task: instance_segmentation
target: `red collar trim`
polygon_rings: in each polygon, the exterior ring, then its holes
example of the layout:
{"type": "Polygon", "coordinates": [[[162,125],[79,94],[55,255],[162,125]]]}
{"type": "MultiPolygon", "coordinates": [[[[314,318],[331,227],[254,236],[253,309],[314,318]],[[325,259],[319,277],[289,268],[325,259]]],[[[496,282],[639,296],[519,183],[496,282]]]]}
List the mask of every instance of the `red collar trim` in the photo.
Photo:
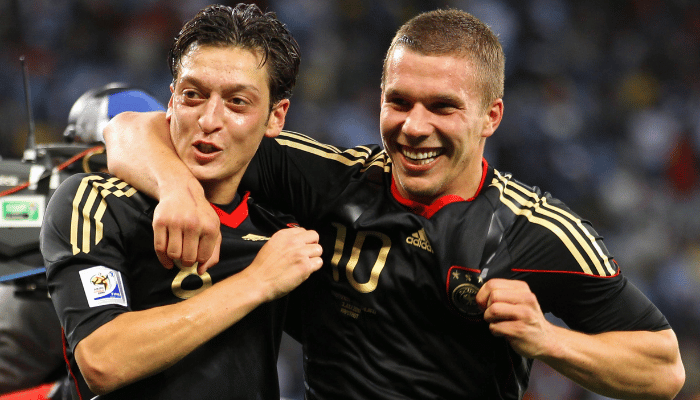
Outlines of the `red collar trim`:
{"type": "Polygon", "coordinates": [[[211,205],[219,217],[221,223],[232,228],[236,228],[248,217],[249,213],[247,201],[251,192],[246,192],[242,199],[240,204],[229,214],[224,211],[212,203],[211,205]]]}
{"type": "Polygon", "coordinates": [[[461,201],[473,201],[478,195],[482,189],[484,184],[488,169],[488,164],[485,158],[482,158],[482,177],[478,188],[474,196],[466,200],[456,195],[446,195],[439,198],[429,205],[427,205],[404,198],[399,192],[392,174],[391,191],[392,194],[397,201],[412,212],[429,219],[439,210],[448,204],[461,201]]]}

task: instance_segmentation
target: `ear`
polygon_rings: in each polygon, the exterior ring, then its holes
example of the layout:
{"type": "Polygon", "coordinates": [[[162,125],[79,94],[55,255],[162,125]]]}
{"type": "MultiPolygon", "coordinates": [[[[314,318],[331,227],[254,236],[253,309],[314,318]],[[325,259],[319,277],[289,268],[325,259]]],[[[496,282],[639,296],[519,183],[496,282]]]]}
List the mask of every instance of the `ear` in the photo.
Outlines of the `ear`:
{"type": "Polygon", "coordinates": [[[174,92],[174,87],[172,83],[170,85],[171,96],[169,100],[166,112],[166,119],[169,124],[170,122],[173,112],[174,92]]]}
{"type": "Polygon", "coordinates": [[[502,99],[498,98],[493,101],[490,106],[486,110],[485,117],[485,123],[482,132],[482,137],[486,138],[491,136],[496,130],[500,124],[503,116],[504,105],[502,99]]]}
{"type": "Polygon", "coordinates": [[[290,99],[283,99],[277,103],[271,111],[268,121],[267,128],[265,134],[266,137],[275,137],[279,135],[284,126],[286,115],[289,108],[290,103],[290,99]]]}

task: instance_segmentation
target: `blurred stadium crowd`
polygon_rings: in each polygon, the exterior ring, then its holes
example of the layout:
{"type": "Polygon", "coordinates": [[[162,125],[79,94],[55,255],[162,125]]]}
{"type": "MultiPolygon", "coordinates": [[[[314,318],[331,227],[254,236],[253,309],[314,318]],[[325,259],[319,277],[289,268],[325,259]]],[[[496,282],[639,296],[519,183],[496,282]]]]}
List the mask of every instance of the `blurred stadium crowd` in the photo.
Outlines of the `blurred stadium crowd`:
{"type": "MultiPolygon", "coordinates": [[[[255,2],[264,9],[275,11],[301,43],[303,67],[285,127],[340,146],[378,142],[379,86],[383,56],[397,27],[418,12],[441,7],[466,9],[490,25],[500,38],[507,56],[504,122],[487,144],[486,158],[501,171],[512,171],[520,180],[540,187],[565,201],[573,210],[591,220],[628,277],[661,308],[679,336],[688,380],[678,399],[700,399],[700,4],[695,0],[335,0],[272,0],[255,2]]],[[[28,127],[19,57],[24,54],[29,66],[32,103],[38,143],[60,142],[71,105],[85,90],[114,81],[127,82],[147,90],[165,104],[169,98],[170,75],[166,62],[167,51],[181,24],[210,1],[102,0],[0,0],[0,157],[21,158],[28,127]]],[[[533,375],[529,399],[598,399],[538,364],[533,375]]],[[[300,395],[296,361],[283,369],[296,378],[283,386],[291,399],[300,395]]],[[[299,350],[292,347],[282,356],[295,358],[299,350]]]]}

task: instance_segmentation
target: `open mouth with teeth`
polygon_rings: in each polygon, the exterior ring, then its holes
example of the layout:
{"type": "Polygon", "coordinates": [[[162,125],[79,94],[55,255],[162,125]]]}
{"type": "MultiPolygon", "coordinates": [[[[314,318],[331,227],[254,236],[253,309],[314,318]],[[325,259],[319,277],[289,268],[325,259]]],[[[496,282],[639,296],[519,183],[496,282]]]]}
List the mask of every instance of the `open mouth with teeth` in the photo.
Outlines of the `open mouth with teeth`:
{"type": "Polygon", "coordinates": [[[420,165],[424,165],[429,163],[435,160],[439,156],[443,153],[443,149],[412,149],[405,146],[400,146],[400,150],[402,154],[406,159],[408,161],[414,164],[420,165]]]}
{"type": "Polygon", "coordinates": [[[199,152],[206,154],[210,154],[216,152],[220,150],[219,148],[211,144],[200,142],[195,144],[195,146],[199,152]]]}

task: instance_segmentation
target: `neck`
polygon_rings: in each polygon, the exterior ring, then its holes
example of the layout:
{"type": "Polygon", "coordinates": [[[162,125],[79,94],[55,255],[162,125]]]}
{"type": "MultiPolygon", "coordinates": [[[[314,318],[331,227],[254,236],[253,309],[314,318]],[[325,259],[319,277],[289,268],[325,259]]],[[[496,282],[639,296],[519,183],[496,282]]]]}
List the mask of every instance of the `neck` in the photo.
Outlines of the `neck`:
{"type": "Polygon", "coordinates": [[[227,204],[234,200],[238,189],[238,184],[225,183],[221,182],[215,183],[209,183],[205,181],[201,181],[204,191],[206,199],[211,203],[223,205],[227,204]]]}

